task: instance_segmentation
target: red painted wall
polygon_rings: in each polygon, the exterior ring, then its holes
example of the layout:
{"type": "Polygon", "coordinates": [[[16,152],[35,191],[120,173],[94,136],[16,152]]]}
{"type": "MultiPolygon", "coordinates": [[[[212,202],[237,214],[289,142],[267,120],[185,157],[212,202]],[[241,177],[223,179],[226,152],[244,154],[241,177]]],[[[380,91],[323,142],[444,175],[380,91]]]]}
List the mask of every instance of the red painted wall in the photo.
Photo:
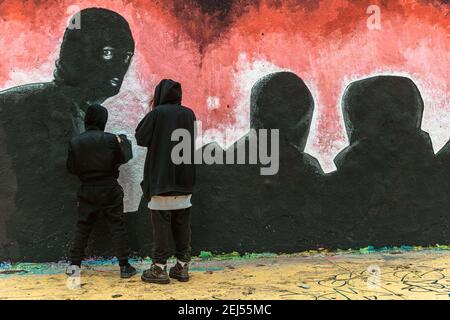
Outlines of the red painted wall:
{"type": "MultiPolygon", "coordinates": [[[[436,152],[447,140],[450,130],[450,74],[449,5],[439,1],[404,0],[400,1],[311,1],[290,0],[284,1],[234,1],[230,7],[214,10],[191,0],[144,1],[120,0],[110,1],[80,0],[77,4],[79,9],[96,6],[109,8],[123,15],[130,23],[136,43],[136,54],[120,94],[106,102],[113,111],[111,128],[131,131],[143,114],[156,83],[162,78],[173,78],[183,83],[185,96],[184,103],[194,109],[205,128],[234,129],[233,139],[243,133],[248,126],[249,93],[252,85],[262,75],[276,70],[287,69],[297,73],[312,89],[316,103],[315,115],[307,150],[319,159],[326,171],[333,170],[332,158],[347,143],[340,108],[340,98],[346,85],[352,80],[376,74],[387,73],[407,75],[417,83],[425,101],[424,129],[431,134],[436,152]],[[375,4],[381,8],[381,30],[369,30],[367,26],[367,6],[375,4]]],[[[0,89],[20,84],[50,80],[67,20],[76,10],[71,0],[0,1],[0,36],[2,43],[0,50],[0,89]]]]}

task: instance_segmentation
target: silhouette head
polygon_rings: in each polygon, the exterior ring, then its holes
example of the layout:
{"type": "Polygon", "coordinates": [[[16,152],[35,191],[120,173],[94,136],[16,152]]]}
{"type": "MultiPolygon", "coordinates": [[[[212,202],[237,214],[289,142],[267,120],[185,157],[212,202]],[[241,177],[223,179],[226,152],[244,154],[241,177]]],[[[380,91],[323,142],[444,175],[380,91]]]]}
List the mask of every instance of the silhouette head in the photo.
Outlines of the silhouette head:
{"type": "Polygon", "coordinates": [[[296,74],[289,72],[276,72],[268,75],[259,80],[253,87],[251,93],[251,114],[250,116],[251,128],[258,129],[280,129],[280,143],[287,142],[294,145],[301,151],[305,148],[313,114],[314,104],[312,94],[304,82],[296,74]]]}
{"type": "Polygon", "coordinates": [[[182,89],[181,84],[177,82],[170,79],[164,79],[156,86],[153,99],[153,105],[154,107],[165,104],[181,104],[182,98],[182,89]]]}
{"type": "Polygon", "coordinates": [[[59,57],[54,74],[56,83],[79,87],[87,88],[87,98],[92,100],[105,99],[118,93],[133,56],[135,47],[133,37],[127,21],[117,13],[103,8],[88,8],[80,11],[73,16],[71,22],[75,22],[67,27],[64,36],[59,57]]]}
{"type": "Polygon", "coordinates": [[[99,129],[103,131],[105,130],[106,125],[108,118],[108,112],[106,108],[102,106],[97,104],[93,104],[88,107],[86,112],[85,119],[85,125],[86,129],[99,129]]]}
{"type": "Polygon", "coordinates": [[[420,129],[423,111],[423,102],[419,90],[411,79],[399,76],[376,76],[351,83],[345,90],[342,102],[343,111],[347,134],[351,143],[363,138],[380,138],[387,137],[394,139],[405,134],[417,133],[420,129]]]}

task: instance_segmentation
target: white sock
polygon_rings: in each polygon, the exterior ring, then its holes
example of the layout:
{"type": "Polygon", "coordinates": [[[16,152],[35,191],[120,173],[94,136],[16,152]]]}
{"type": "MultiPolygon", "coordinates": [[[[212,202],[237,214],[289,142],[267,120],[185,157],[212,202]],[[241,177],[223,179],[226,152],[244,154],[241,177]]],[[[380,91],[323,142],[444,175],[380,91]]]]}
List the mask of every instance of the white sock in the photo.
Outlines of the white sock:
{"type": "Polygon", "coordinates": [[[166,268],[166,264],[162,264],[156,263],[154,264],[159,267],[163,270],[166,268]]]}
{"type": "Polygon", "coordinates": [[[188,265],[188,262],[184,262],[180,260],[177,259],[177,263],[184,267],[184,266],[188,265]]]}

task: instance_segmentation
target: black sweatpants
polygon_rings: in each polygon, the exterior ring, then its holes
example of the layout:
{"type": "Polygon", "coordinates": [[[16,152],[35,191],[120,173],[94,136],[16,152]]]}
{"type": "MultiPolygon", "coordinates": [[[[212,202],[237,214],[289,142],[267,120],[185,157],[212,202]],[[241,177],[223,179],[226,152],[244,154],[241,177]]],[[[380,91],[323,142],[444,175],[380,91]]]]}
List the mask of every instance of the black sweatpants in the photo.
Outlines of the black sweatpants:
{"type": "Polygon", "coordinates": [[[175,255],[177,259],[183,262],[189,262],[191,258],[191,238],[190,215],[190,208],[177,210],[151,210],[151,217],[153,228],[153,248],[152,259],[153,263],[166,264],[168,259],[171,255],[170,244],[170,237],[172,234],[175,245],[175,255]]]}
{"type": "Polygon", "coordinates": [[[79,216],[76,228],[75,237],[70,252],[70,261],[73,263],[78,263],[83,259],[89,236],[99,215],[104,215],[108,224],[116,254],[116,255],[122,265],[128,262],[129,252],[128,241],[123,216],[123,199],[124,195],[122,187],[118,184],[107,186],[88,184],[90,185],[83,184],[79,189],[77,194],[78,198],[78,212],[79,216]]]}

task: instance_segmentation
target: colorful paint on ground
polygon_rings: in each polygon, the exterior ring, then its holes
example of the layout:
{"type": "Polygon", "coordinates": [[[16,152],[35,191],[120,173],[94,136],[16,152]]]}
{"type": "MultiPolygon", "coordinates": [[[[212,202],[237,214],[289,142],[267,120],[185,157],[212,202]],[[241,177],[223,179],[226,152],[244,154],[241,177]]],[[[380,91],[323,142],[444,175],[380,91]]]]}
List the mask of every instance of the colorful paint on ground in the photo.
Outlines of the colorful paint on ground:
{"type": "MultiPolygon", "coordinates": [[[[84,264],[79,289],[70,289],[68,278],[63,274],[67,264],[63,262],[50,264],[12,264],[3,263],[0,267],[0,299],[297,299],[330,300],[361,300],[392,299],[396,300],[417,299],[450,299],[450,252],[447,246],[439,246],[432,248],[409,247],[376,249],[370,247],[355,251],[342,251],[336,252],[318,251],[287,255],[262,254],[241,256],[234,254],[216,257],[204,252],[192,262],[191,282],[187,283],[172,281],[170,285],[164,286],[143,283],[138,275],[130,279],[119,279],[118,268],[114,260],[96,260],[88,261],[84,264]]],[[[150,259],[132,260],[140,272],[149,267],[150,259]]]]}

